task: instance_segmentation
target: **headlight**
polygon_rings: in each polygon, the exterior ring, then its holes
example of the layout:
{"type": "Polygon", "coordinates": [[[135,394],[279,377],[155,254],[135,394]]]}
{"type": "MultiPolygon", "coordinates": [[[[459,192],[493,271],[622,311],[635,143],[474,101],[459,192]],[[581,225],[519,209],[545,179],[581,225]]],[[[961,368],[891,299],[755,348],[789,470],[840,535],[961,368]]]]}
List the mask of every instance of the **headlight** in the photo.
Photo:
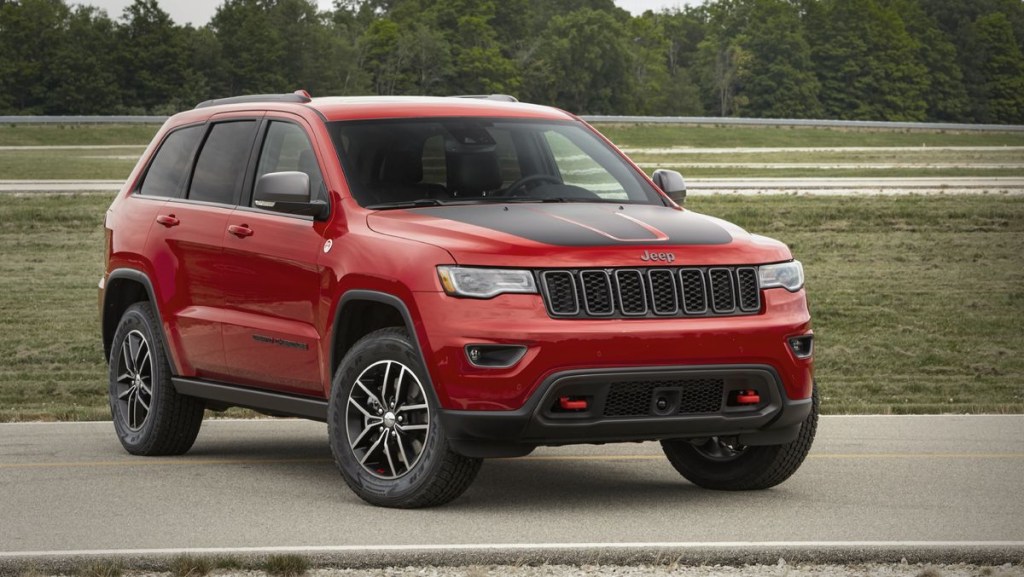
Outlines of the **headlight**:
{"type": "Polygon", "coordinates": [[[759,282],[762,289],[781,287],[793,292],[797,291],[804,286],[804,275],[802,265],[799,261],[794,260],[789,262],[770,265],[763,265],[759,267],[759,282]]]}
{"type": "Polygon", "coordinates": [[[505,293],[538,293],[532,272],[525,270],[470,268],[451,266],[439,266],[438,271],[441,283],[446,293],[452,296],[458,296],[487,299],[505,293]]]}

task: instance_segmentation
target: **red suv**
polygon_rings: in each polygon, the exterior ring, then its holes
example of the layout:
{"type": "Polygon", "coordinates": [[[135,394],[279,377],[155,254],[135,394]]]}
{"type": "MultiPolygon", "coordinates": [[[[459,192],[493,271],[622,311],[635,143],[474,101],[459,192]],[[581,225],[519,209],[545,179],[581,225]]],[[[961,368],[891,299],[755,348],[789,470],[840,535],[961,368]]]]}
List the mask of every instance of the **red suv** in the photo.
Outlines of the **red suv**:
{"type": "Polygon", "coordinates": [[[316,98],[301,92],[211,100],[166,121],[105,215],[106,267],[99,293],[103,341],[109,360],[109,397],[116,432],[127,452],[143,455],[182,454],[192,447],[205,411],[244,406],[268,414],[326,421],[331,449],[343,477],[360,498],[376,505],[417,508],[451,501],[466,490],[486,457],[523,456],[539,445],[658,440],[677,471],[699,486],[728,490],[762,489],[781,483],[798,468],[811,446],[818,414],[812,364],[812,337],[802,268],[784,244],[678,206],[686,188],[678,172],[656,171],[652,180],[588,124],[565,112],[500,96],[465,98],[316,98]]]}

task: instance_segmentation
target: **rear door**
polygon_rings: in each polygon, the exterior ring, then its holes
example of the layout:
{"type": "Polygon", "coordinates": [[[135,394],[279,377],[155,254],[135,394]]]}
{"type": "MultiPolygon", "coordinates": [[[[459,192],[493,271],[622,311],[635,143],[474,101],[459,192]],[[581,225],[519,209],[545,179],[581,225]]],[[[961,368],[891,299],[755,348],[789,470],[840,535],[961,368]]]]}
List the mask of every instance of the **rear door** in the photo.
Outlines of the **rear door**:
{"type": "Polygon", "coordinates": [[[324,159],[319,157],[308,125],[300,116],[267,116],[260,132],[240,205],[228,218],[229,231],[224,240],[223,288],[227,309],[223,330],[226,359],[234,382],[292,393],[322,396],[327,375],[321,375],[319,336],[316,329],[320,290],[319,254],[326,249],[323,234],[326,224],[308,217],[285,214],[255,207],[251,200],[255,181],[264,174],[286,171],[299,171],[308,174],[313,198],[328,200],[322,169],[324,159]]]}
{"type": "Polygon", "coordinates": [[[162,207],[160,225],[153,227],[149,236],[147,251],[152,256],[171,319],[171,337],[178,345],[181,368],[185,375],[219,379],[227,378],[221,325],[224,321],[225,308],[224,287],[225,283],[223,243],[229,216],[238,202],[258,123],[257,118],[214,117],[208,125],[197,154],[178,197],[169,199],[162,207]]]}

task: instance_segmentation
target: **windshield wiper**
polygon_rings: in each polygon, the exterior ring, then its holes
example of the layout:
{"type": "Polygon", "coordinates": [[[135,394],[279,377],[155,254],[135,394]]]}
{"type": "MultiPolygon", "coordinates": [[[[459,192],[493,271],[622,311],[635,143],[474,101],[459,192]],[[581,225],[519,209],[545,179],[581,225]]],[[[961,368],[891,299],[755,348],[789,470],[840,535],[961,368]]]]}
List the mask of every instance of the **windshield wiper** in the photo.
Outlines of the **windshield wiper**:
{"type": "Polygon", "coordinates": [[[447,203],[437,199],[427,198],[422,198],[409,201],[402,201],[382,203],[372,204],[364,207],[368,209],[379,210],[398,209],[437,206],[441,206],[447,203]]]}

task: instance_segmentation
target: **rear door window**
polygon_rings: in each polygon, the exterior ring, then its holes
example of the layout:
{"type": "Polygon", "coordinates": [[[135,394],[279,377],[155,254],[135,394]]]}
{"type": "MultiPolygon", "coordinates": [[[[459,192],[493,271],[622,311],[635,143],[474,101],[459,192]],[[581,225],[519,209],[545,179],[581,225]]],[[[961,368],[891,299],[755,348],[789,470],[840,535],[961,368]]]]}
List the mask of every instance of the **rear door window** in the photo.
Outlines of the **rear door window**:
{"type": "Polygon", "coordinates": [[[198,157],[188,194],[188,199],[199,201],[232,205],[237,204],[244,170],[250,153],[256,130],[256,120],[223,122],[213,125],[198,157]]]}
{"type": "Polygon", "coordinates": [[[168,135],[157,152],[137,192],[142,195],[156,197],[179,197],[181,186],[187,175],[189,166],[197,144],[203,133],[204,126],[198,125],[176,130],[168,135]]]}

